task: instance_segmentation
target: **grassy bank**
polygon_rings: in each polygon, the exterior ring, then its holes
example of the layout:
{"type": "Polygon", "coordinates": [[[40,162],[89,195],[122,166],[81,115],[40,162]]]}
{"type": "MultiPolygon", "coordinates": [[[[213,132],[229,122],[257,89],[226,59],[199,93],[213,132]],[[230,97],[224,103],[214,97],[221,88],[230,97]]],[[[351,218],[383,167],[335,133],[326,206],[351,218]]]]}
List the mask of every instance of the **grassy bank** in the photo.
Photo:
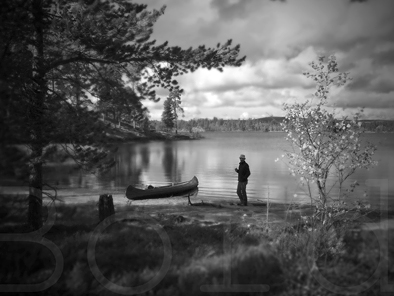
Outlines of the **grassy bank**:
{"type": "MultiPolygon", "coordinates": [[[[117,216],[107,220],[107,224],[99,223],[96,202],[75,205],[57,205],[55,223],[44,235],[45,239],[53,242],[61,252],[61,258],[36,242],[45,243],[37,237],[30,237],[30,241],[0,242],[0,284],[31,284],[45,282],[63,259],[64,263],[60,276],[53,285],[38,293],[48,295],[115,295],[132,287],[147,291],[142,295],[338,295],[342,294],[381,295],[381,283],[373,277],[381,262],[388,262],[388,266],[393,266],[394,248],[392,235],[384,236],[385,232],[362,230],[362,222],[379,221],[379,214],[352,213],[352,222],[337,223],[331,227],[315,226],[297,219],[285,220],[280,223],[266,223],[262,208],[260,221],[242,223],[242,219],[222,220],[205,220],[196,215],[187,216],[186,203],[174,204],[170,207],[152,204],[115,206],[117,216]],[[97,277],[97,269],[102,274],[97,277]]],[[[3,206],[0,212],[0,230],[2,234],[28,232],[25,222],[27,205],[23,197],[1,196],[3,206]]],[[[394,272],[389,269],[384,273],[377,273],[378,278],[388,275],[389,282],[394,279],[394,272]]],[[[219,215],[231,211],[224,208],[211,210],[219,215]]],[[[197,204],[193,207],[208,207],[200,212],[207,212],[210,205],[197,204]]]]}

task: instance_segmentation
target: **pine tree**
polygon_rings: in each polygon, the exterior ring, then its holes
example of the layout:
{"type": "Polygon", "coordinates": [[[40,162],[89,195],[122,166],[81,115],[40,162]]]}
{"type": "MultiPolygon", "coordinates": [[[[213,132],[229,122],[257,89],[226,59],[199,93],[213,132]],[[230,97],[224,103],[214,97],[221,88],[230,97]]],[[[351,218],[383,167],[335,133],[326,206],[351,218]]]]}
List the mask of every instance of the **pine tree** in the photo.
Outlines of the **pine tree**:
{"type": "MultiPolygon", "coordinates": [[[[102,86],[114,81],[114,92],[124,92],[124,87],[119,80],[110,77],[123,77],[128,81],[138,81],[141,76],[147,81],[139,85],[136,93],[137,99],[148,98],[157,102],[154,86],[161,86],[171,91],[181,89],[174,77],[200,68],[217,69],[222,72],[224,66],[240,66],[245,58],[238,59],[240,46],[231,47],[231,40],[214,48],[199,47],[186,50],[176,46],[171,48],[167,42],[157,46],[150,38],[155,22],[165,12],[165,7],[159,10],[147,11],[147,6],[133,3],[125,0],[97,1],[92,2],[77,0],[3,0],[0,6],[0,92],[1,102],[6,108],[0,111],[0,131],[2,143],[25,143],[31,151],[27,162],[29,173],[30,224],[35,230],[42,226],[42,212],[43,181],[42,167],[49,152],[56,149],[55,143],[62,143],[63,149],[81,165],[90,170],[96,168],[105,169],[113,165],[113,160],[107,158],[110,151],[106,144],[106,126],[98,119],[100,115],[91,108],[87,92],[99,98],[102,94],[102,86]]],[[[9,146],[2,144],[0,155],[4,155],[9,146]]],[[[115,105],[119,106],[115,101],[116,95],[111,94],[109,101],[115,105]]]]}
{"type": "Polygon", "coordinates": [[[183,90],[177,90],[170,92],[169,99],[170,99],[173,113],[175,129],[175,133],[177,134],[178,128],[178,113],[184,114],[184,109],[180,106],[182,102],[181,99],[181,95],[183,91],[183,90]]]}
{"type": "Polygon", "coordinates": [[[162,115],[162,121],[167,129],[170,129],[174,128],[174,122],[175,116],[174,116],[172,100],[169,96],[164,102],[164,109],[162,115]]]}

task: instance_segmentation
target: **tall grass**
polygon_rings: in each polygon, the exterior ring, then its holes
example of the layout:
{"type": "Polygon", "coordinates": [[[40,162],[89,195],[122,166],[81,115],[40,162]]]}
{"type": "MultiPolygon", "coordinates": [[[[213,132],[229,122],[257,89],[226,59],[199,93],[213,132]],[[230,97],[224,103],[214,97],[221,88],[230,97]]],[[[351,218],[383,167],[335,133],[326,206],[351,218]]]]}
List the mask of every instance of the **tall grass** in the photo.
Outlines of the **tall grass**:
{"type": "MultiPolygon", "coordinates": [[[[245,293],[241,295],[337,295],[338,291],[329,290],[319,280],[319,276],[338,286],[344,287],[341,292],[350,294],[351,290],[350,286],[363,285],[376,269],[380,260],[394,261],[394,236],[388,237],[389,258],[380,258],[378,239],[371,232],[364,235],[352,230],[358,227],[357,223],[338,223],[330,226],[319,224],[312,224],[306,221],[274,228],[267,223],[245,227],[240,224],[219,224],[204,226],[189,220],[180,223],[168,215],[162,214],[156,218],[170,238],[172,251],[172,261],[168,271],[160,283],[144,295],[211,295],[201,291],[201,286],[224,285],[270,285],[269,293],[245,293]]],[[[97,265],[106,278],[119,285],[126,287],[133,287],[145,283],[157,275],[164,258],[163,244],[157,232],[143,221],[136,218],[132,220],[118,221],[106,229],[99,237],[95,251],[97,265]]],[[[88,242],[98,222],[96,207],[93,203],[85,208],[58,207],[58,221],[44,237],[54,242],[61,250],[64,258],[64,269],[61,277],[57,283],[39,294],[54,295],[115,295],[100,284],[91,272],[87,258],[88,242]]],[[[54,268],[54,257],[43,247],[35,243],[0,242],[0,283],[38,283],[46,280],[54,268]]],[[[378,283],[359,295],[380,294],[380,288],[378,283]]],[[[394,280],[394,272],[389,274],[389,279],[394,280]]],[[[9,216],[8,221],[20,221],[9,216]]],[[[14,231],[14,227],[1,230],[14,231]]]]}

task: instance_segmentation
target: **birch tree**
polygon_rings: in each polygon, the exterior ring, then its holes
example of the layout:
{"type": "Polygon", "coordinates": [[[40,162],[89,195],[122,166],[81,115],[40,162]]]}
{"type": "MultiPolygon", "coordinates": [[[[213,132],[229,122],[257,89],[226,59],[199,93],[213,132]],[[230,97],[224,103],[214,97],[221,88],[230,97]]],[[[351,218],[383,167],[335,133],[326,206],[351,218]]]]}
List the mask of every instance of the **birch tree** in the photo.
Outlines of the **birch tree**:
{"type": "MultiPolygon", "coordinates": [[[[284,104],[283,108],[286,113],[282,126],[283,130],[288,134],[286,139],[292,143],[293,151],[285,153],[290,165],[290,170],[293,175],[299,177],[301,182],[309,186],[314,183],[318,192],[318,197],[313,196],[313,193],[309,190],[311,200],[317,203],[319,207],[325,208],[328,200],[333,195],[327,186],[328,177],[333,178],[339,185],[339,191],[336,195],[336,200],[344,197],[343,183],[358,169],[367,169],[377,163],[372,159],[377,146],[367,142],[362,144],[361,137],[363,129],[359,120],[361,110],[351,117],[336,118],[334,112],[329,109],[327,103],[331,86],[344,86],[349,79],[349,74],[339,72],[335,56],[331,56],[327,59],[322,56],[317,61],[310,64],[312,71],[303,74],[317,83],[313,99],[300,103],[284,104]]],[[[350,184],[351,191],[356,184],[350,184]]]]}

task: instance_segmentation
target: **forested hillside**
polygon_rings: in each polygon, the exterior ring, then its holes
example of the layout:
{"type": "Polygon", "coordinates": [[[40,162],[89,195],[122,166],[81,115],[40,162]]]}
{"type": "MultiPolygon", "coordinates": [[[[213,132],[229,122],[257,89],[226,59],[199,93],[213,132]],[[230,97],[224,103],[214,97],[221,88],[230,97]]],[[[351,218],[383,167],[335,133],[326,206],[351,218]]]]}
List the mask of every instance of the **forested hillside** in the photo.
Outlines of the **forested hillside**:
{"type": "MultiPolygon", "coordinates": [[[[178,129],[180,130],[191,131],[192,129],[202,131],[251,131],[274,132],[282,131],[280,124],[284,118],[282,117],[268,117],[256,119],[219,119],[215,117],[212,119],[194,119],[186,121],[182,120],[178,120],[178,129]]],[[[361,120],[362,124],[367,132],[394,132],[394,120],[361,120]]],[[[164,130],[165,128],[161,121],[151,121],[151,126],[158,130],[164,130]]]]}

